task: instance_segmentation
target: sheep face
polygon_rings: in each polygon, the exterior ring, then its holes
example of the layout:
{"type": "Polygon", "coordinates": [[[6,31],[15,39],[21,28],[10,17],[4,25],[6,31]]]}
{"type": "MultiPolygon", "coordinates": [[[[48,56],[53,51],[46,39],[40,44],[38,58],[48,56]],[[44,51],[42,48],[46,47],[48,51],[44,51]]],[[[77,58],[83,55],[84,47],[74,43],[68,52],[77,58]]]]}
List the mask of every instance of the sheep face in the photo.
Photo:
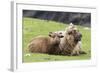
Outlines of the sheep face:
{"type": "Polygon", "coordinates": [[[80,30],[74,29],[72,29],[68,31],[67,34],[74,38],[74,42],[76,42],[81,41],[82,35],[79,31],[80,30]]]}
{"type": "Polygon", "coordinates": [[[65,37],[61,34],[50,32],[49,33],[49,37],[50,37],[52,41],[51,40],[51,44],[55,45],[59,45],[60,43],[60,38],[61,38],[65,37]]]}

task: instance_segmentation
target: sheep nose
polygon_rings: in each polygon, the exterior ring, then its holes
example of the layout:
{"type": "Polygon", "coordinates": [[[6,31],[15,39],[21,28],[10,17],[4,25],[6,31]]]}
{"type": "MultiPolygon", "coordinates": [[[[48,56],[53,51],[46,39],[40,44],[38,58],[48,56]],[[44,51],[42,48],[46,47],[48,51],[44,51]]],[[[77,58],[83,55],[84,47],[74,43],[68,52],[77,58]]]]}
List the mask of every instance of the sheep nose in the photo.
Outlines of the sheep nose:
{"type": "Polygon", "coordinates": [[[82,35],[83,34],[79,33],[78,38],[79,41],[81,41],[82,35]]]}
{"type": "Polygon", "coordinates": [[[60,41],[60,39],[57,35],[55,39],[59,41],[60,41]]]}

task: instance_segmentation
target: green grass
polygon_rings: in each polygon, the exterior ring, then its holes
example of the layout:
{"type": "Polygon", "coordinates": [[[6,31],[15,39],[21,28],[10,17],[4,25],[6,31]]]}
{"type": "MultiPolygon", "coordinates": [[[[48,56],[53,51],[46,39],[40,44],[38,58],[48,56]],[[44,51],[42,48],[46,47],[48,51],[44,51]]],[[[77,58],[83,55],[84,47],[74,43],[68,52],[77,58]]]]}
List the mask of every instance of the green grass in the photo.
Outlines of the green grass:
{"type": "Polygon", "coordinates": [[[77,26],[82,34],[83,35],[82,40],[82,50],[86,51],[87,53],[87,54],[76,56],[69,56],[53,55],[44,54],[36,53],[31,53],[30,52],[30,56],[26,56],[26,54],[29,54],[28,50],[27,49],[27,45],[31,39],[39,35],[41,35],[48,36],[48,32],[52,31],[53,32],[63,30],[69,25],[66,25],[62,23],[51,21],[37,19],[27,18],[23,18],[23,62],[41,62],[54,61],[69,60],[81,60],[90,59],[91,57],[91,29],[89,28],[90,29],[85,29],[86,27],[81,26],[77,26]]]}

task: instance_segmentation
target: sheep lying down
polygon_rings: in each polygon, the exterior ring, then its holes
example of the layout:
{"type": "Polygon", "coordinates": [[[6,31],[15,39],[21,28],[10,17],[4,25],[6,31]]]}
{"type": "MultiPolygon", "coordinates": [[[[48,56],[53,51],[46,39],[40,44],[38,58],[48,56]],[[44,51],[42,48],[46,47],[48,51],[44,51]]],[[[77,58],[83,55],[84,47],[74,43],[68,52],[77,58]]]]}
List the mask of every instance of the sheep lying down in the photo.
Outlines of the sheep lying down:
{"type": "Polygon", "coordinates": [[[82,48],[81,44],[82,46],[81,41],[82,35],[76,27],[72,24],[70,24],[68,28],[65,29],[65,31],[61,31],[51,32],[50,31],[48,37],[42,36],[38,36],[32,39],[28,45],[28,48],[29,52],[34,53],[44,53],[51,54],[66,55],[72,55],[87,54],[85,52],[80,49],[82,48]]]}
{"type": "Polygon", "coordinates": [[[32,39],[28,46],[29,51],[32,53],[43,53],[54,54],[58,54],[59,52],[60,37],[61,39],[63,37],[62,34],[52,33],[54,32],[49,32],[49,37],[39,36],[32,39]]]}
{"type": "Polygon", "coordinates": [[[79,31],[76,26],[71,23],[65,30],[66,31],[57,31],[54,33],[61,34],[65,37],[61,38],[61,41],[59,45],[60,49],[61,51],[62,49],[62,53],[65,54],[69,55],[73,55],[86,54],[83,50],[82,52],[82,42],[81,41],[82,35],[79,31]]]}

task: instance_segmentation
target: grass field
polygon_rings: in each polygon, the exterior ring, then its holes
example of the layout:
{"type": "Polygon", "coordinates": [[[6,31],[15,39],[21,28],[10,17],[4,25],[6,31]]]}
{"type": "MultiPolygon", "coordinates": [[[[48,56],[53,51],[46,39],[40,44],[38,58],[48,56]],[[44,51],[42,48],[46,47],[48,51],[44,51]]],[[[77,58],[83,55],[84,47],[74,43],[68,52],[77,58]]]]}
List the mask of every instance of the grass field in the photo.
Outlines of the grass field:
{"type": "Polygon", "coordinates": [[[37,19],[29,18],[23,18],[23,62],[40,62],[55,61],[70,60],[81,60],[90,59],[91,57],[91,29],[86,27],[81,26],[77,26],[82,34],[83,35],[82,40],[82,50],[86,51],[87,53],[88,54],[83,54],[79,56],[69,56],[53,55],[44,54],[36,53],[29,53],[27,49],[27,45],[31,39],[39,35],[41,35],[48,36],[48,32],[52,31],[53,32],[61,30],[63,30],[69,25],[66,25],[62,23],[51,21],[37,19]]]}

